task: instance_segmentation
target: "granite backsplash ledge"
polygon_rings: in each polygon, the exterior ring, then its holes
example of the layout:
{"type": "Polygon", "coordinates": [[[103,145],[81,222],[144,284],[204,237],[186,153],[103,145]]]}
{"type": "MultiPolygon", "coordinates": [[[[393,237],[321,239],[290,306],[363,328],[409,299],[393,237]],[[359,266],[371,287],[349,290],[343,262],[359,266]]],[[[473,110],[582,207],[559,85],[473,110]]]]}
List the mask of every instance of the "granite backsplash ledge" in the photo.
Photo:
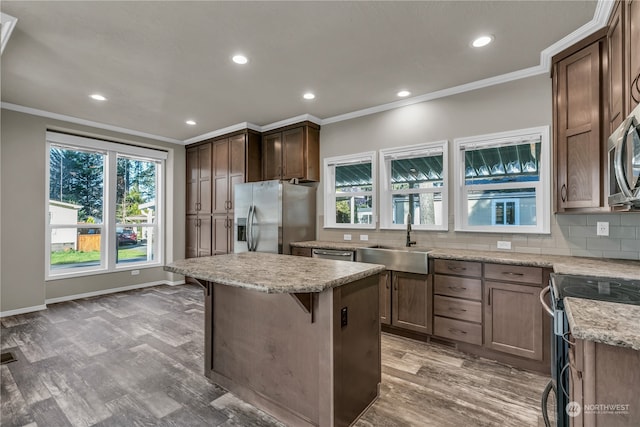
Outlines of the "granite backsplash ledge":
{"type": "MultiPolygon", "coordinates": [[[[413,240],[417,241],[418,246],[431,248],[462,249],[485,251],[504,251],[497,248],[497,241],[510,241],[512,248],[509,252],[601,258],[640,260],[640,213],[578,214],[561,214],[553,215],[551,221],[551,235],[532,234],[482,233],[454,232],[453,214],[449,219],[449,231],[438,232],[414,230],[411,235],[413,240]],[[596,236],[596,223],[601,221],[609,222],[609,236],[596,236]]],[[[395,246],[403,246],[406,235],[403,230],[328,229],[322,228],[324,217],[320,216],[317,240],[342,241],[344,234],[351,234],[353,242],[360,242],[360,235],[367,235],[367,242],[395,246]]]]}

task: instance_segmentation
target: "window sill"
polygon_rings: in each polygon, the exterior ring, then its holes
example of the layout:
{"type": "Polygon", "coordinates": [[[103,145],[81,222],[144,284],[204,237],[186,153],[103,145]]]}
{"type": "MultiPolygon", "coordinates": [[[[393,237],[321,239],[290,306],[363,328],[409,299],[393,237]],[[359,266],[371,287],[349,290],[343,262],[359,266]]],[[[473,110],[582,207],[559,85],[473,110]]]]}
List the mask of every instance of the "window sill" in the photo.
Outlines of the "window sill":
{"type": "Polygon", "coordinates": [[[66,273],[49,275],[45,277],[45,282],[55,282],[53,281],[91,276],[109,274],[118,273],[126,271],[147,269],[161,267],[164,265],[160,262],[155,262],[153,263],[140,263],[127,265],[126,267],[117,267],[111,270],[103,269],[86,270],[66,273]]]}

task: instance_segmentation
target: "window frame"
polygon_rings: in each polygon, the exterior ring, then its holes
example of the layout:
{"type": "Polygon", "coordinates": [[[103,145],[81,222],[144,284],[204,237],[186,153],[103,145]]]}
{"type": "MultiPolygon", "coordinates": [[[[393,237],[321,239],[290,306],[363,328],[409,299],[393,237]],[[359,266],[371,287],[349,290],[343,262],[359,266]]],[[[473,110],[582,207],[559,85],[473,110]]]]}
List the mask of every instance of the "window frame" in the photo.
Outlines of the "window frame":
{"type": "Polygon", "coordinates": [[[431,142],[379,150],[379,154],[381,185],[380,194],[380,229],[398,230],[405,229],[407,223],[397,224],[392,224],[392,203],[393,195],[400,194],[429,194],[442,193],[442,225],[412,224],[412,229],[419,230],[448,231],[448,197],[449,193],[448,172],[448,139],[431,142]],[[431,188],[398,190],[391,190],[391,160],[423,157],[435,152],[442,153],[443,170],[442,175],[443,186],[431,188]]]}
{"type": "Polygon", "coordinates": [[[165,226],[164,222],[165,178],[166,161],[168,157],[168,151],[96,139],[92,138],[46,131],[45,190],[45,281],[79,277],[145,268],[159,267],[164,264],[164,255],[165,226]],[[50,223],[49,205],[50,199],[50,153],[52,145],[71,150],[99,152],[104,154],[103,193],[103,203],[102,222],[97,224],[56,225],[50,223]],[[117,167],[117,159],[119,155],[135,159],[156,163],[156,203],[155,224],[125,224],[130,227],[155,227],[154,257],[152,261],[128,262],[117,264],[116,253],[118,246],[116,230],[120,226],[116,221],[117,167]],[[56,229],[77,229],[96,228],[101,230],[100,254],[100,265],[73,268],[72,271],[58,272],[51,270],[51,230],[56,229]]]}
{"type": "Polygon", "coordinates": [[[324,221],[323,228],[354,229],[376,229],[377,225],[377,172],[376,151],[372,151],[355,154],[330,157],[324,159],[324,221]],[[335,167],[368,162],[371,162],[372,184],[372,190],[364,192],[338,193],[335,190],[335,167]],[[372,200],[371,214],[372,216],[372,222],[363,224],[344,224],[336,222],[336,198],[346,196],[371,196],[372,200]]]}
{"type": "Polygon", "coordinates": [[[551,206],[551,169],[549,133],[549,126],[536,127],[454,139],[454,172],[455,209],[454,230],[464,232],[500,233],[519,234],[550,234],[551,206]],[[465,149],[472,148],[486,148],[516,144],[525,140],[540,137],[541,146],[539,164],[539,181],[513,182],[474,185],[473,190],[494,190],[499,189],[536,188],[536,216],[538,220],[536,226],[522,225],[493,225],[472,226],[468,224],[468,187],[465,183],[465,149]]]}

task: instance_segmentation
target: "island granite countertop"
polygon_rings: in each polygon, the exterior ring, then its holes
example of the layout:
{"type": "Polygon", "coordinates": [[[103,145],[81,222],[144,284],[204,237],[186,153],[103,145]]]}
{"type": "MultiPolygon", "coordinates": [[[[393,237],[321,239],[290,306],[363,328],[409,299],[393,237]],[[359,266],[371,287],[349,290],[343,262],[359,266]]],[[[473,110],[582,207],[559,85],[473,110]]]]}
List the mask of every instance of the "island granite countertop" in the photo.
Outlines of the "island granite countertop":
{"type": "Polygon", "coordinates": [[[616,346],[625,347],[640,351],[640,306],[570,297],[566,297],[563,301],[571,333],[576,338],[616,346]]]}
{"type": "Polygon", "coordinates": [[[339,261],[257,252],[246,252],[206,257],[192,258],[176,261],[164,267],[165,270],[206,281],[268,293],[295,293],[320,292],[380,273],[386,269],[383,265],[339,261]]]}

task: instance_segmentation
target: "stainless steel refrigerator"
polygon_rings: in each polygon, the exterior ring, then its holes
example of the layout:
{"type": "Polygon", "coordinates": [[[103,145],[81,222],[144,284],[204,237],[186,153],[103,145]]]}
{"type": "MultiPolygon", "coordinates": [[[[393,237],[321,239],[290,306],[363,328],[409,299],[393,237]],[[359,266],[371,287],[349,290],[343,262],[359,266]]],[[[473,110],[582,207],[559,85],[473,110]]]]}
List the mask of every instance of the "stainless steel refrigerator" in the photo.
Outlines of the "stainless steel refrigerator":
{"type": "Polygon", "coordinates": [[[275,180],[250,183],[238,184],[234,186],[235,199],[234,228],[234,249],[235,253],[250,251],[290,254],[290,242],[315,239],[316,195],[315,187],[303,185],[296,185],[275,180]]]}

